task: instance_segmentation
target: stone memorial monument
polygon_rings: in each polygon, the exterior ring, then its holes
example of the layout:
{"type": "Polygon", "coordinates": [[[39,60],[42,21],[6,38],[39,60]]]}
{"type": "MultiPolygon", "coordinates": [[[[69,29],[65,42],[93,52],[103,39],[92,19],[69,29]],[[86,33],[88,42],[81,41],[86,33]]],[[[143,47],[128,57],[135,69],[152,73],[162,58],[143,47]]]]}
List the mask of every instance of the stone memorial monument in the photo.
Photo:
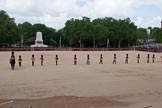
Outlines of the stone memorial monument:
{"type": "Polygon", "coordinates": [[[48,46],[43,44],[42,33],[43,32],[38,32],[36,33],[36,37],[35,44],[33,45],[30,46],[32,47],[48,47],[48,46]]]}

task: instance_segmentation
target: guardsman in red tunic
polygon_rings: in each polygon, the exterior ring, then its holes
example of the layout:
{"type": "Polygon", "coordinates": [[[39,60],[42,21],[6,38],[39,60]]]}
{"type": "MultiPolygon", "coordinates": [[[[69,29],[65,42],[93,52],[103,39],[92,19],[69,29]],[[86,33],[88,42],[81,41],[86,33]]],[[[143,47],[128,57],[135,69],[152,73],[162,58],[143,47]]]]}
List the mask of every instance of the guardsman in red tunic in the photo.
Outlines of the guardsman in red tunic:
{"type": "Polygon", "coordinates": [[[113,64],[116,64],[116,58],[117,60],[116,54],[114,54],[113,64]]]}
{"type": "Polygon", "coordinates": [[[10,60],[15,60],[15,56],[13,51],[11,54],[10,60]]]}
{"type": "Polygon", "coordinates": [[[32,66],[34,66],[35,58],[33,53],[32,55],[32,59],[31,57],[32,62],[32,66]]]}
{"type": "Polygon", "coordinates": [[[11,54],[10,61],[13,60],[15,60],[15,56],[13,51],[11,54]]]}
{"type": "Polygon", "coordinates": [[[10,62],[12,71],[13,69],[14,71],[15,63],[15,56],[13,50],[11,53],[10,62]]]}
{"type": "Polygon", "coordinates": [[[87,63],[89,66],[90,62],[90,57],[88,53],[87,58],[87,63]]]}
{"type": "Polygon", "coordinates": [[[128,54],[126,54],[125,63],[126,64],[128,64],[128,54]]]}
{"type": "Polygon", "coordinates": [[[75,53],[74,58],[74,65],[77,65],[77,57],[75,53]]]}
{"type": "Polygon", "coordinates": [[[147,58],[147,63],[149,63],[150,55],[148,53],[147,58]]]}
{"type": "Polygon", "coordinates": [[[58,55],[56,55],[55,60],[56,65],[58,65],[58,55]]]}
{"type": "Polygon", "coordinates": [[[22,59],[20,54],[18,59],[19,65],[19,67],[21,67],[22,59]]]}
{"type": "Polygon", "coordinates": [[[42,54],[40,58],[41,62],[41,66],[43,66],[43,64],[44,58],[42,54]]]}
{"type": "Polygon", "coordinates": [[[152,63],[156,62],[154,61],[155,59],[155,54],[153,54],[152,57],[152,63]]]}
{"type": "Polygon", "coordinates": [[[103,64],[103,56],[104,55],[100,54],[100,59],[99,64],[103,64]]]}
{"type": "Polygon", "coordinates": [[[140,58],[140,54],[138,54],[137,57],[137,63],[139,63],[140,58]]]}

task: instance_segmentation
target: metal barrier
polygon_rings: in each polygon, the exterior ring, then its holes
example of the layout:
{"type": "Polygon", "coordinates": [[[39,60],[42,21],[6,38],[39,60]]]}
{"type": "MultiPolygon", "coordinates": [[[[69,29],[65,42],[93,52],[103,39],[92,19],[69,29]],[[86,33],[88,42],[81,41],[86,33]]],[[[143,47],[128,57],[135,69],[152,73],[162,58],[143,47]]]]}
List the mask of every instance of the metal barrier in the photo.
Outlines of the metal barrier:
{"type": "Polygon", "coordinates": [[[43,48],[34,48],[28,47],[25,47],[21,48],[0,48],[0,51],[129,51],[134,50],[139,51],[154,52],[159,52],[157,53],[162,52],[162,48],[160,51],[160,49],[156,49],[142,48],[69,48],[71,47],[65,48],[55,48],[51,47],[43,48]]]}

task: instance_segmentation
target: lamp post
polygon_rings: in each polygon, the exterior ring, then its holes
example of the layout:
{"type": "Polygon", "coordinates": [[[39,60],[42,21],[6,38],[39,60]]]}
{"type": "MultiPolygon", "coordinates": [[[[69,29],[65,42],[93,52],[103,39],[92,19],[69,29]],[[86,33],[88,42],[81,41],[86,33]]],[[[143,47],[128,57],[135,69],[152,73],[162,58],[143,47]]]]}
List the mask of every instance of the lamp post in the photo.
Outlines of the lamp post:
{"type": "Polygon", "coordinates": [[[95,43],[96,45],[95,38],[94,36],[93,42],[93,46],[95,49],[95,43]]]}
{"type": "Polygon", "coordinates": [[[23,47],[23,41],[24,43],[23,36],[23,35],[21,35],[21,47],[23,47]]]}
{"type": "Polygon", "coordinates": [[[81,37],[79,41],[80,45],[80,49],[82,46],[82,42],[81,37]]]}
{"type": "Polygon", "coordinates": [[[161,22],[161,30],[162,28],[162,20],[161,22]]]}
{"type": "Polygon", "coordinates": [[[148,40],[150,38],[150,34],[151,30],[149,29],[147,29],[148,40]]]}
{"type": "Polygon", "coordinates": [[[60,49],[62,47],[61,43],[61,39],[62,39],[60,35],[59,45],[60,43],[60,49]]]}
{"type": "Polygon", "coordinates": [[[147,43],[149,43],[150,35],[150,31],[152,30],[148,29],[147,30],[147,34],[148,36],[147,43]]]}
{"type": "Polygon", "coordinates": [[[120,49],[120,45],[121,43],[119,39],[119,46],[118,46],[120,49]]]}
{"type": "Polygon", "coordinates": [[[109,38],[107,38],[107,49],[109,46],[109,38]]]}

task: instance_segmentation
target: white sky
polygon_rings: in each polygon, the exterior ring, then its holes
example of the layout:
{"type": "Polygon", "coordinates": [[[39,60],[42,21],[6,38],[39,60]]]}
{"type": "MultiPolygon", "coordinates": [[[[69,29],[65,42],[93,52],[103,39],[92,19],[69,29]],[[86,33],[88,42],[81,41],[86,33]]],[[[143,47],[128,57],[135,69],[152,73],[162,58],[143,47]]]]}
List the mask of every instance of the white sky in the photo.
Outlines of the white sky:
{"type": "Polygon", "coordinates": [[[52,27],[58,29],[64,27],[66,21],[72,18],[81,18],[82,16],[86,16],[91,18],[92,19],[104,17],[112,17],[116,19],[122,18],[121,19],[129,17],[138,27],[142,27],[146,28],[149,26],[156,27],[160,27],[160,23],[162,19],[162,0],[0,0],[0,10],[5,10],[9,15],[11,17],[15,18],[16,23],[22,23],[26,21],[31,23],[33,24],[37,23],[41,23],[45,24],[50,27],[52,27]]]}

